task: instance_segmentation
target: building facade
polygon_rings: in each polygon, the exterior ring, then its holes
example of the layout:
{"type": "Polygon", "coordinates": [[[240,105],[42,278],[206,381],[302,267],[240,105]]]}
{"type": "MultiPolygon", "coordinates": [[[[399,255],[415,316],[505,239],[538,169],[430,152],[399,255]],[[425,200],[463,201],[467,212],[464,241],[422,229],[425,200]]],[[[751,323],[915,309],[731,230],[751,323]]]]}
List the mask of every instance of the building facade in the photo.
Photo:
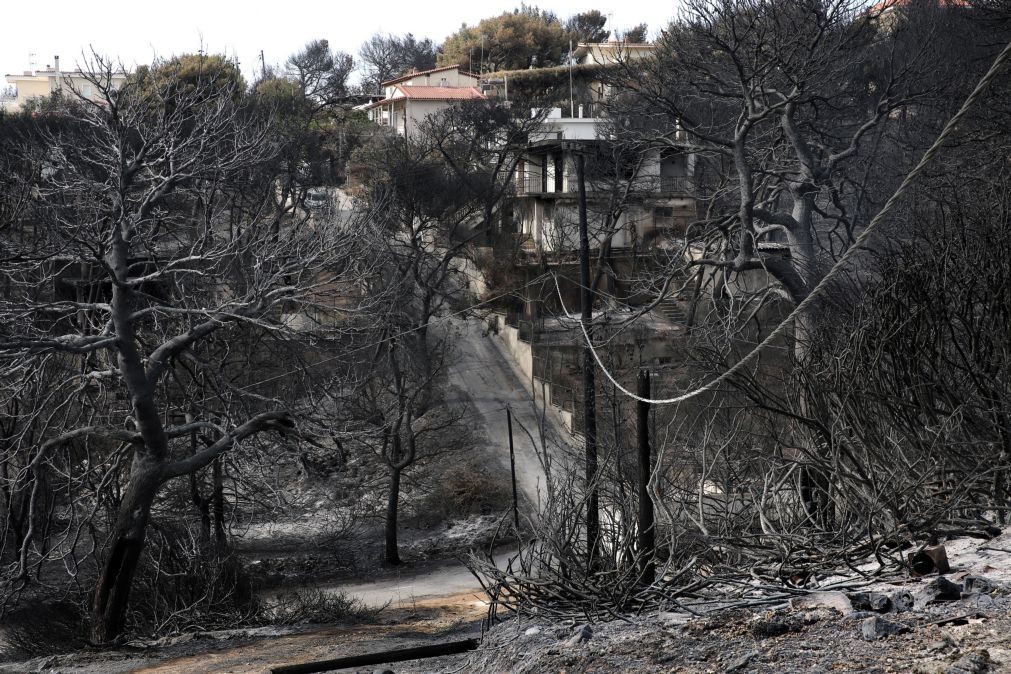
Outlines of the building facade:
{"type": "MultiPolygon", "coordinates": [[[[62,92],[68,95],[75,95],[87,100],[99,102],[101,94],[90,80],[79,70],[65,71],[60,68],[60,56],[56,55],[53,65],[47,65],[45,70],[24,71],[21,75],[7,73],[5,77],[8,84],[16,88],[16,98],[4,102],[4,110],[17,111],[23,109],[27,103],[33,99],[47,98],[57,92],[62,92]]],[[[119,89],[125,82],[128,75],[124,72],[113,72],[110,83],[113,89],[119,89]]]]}
{"type": "Polygon", "coordinates": [[[420,124],[428,117],[460,101],[485,99],[484,95],[477,87],[480,78],[476,75],[462,70],[456,65],[411,73],[383,83],[385,97],[381,100],[362,107],[367,113],[371,121],[379,125],[393,128],[397,134],[409,138],[414,137],[420,124]]]}

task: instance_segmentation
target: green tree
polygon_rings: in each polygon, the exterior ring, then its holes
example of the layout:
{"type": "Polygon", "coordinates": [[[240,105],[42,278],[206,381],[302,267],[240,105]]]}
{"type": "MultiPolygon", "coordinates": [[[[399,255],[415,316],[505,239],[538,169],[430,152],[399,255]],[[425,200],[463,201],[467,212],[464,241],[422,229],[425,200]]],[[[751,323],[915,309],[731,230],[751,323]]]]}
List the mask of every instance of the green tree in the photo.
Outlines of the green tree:
{"type": "Polygon", "coordinates": [[[631,44],[641,44],[647,42],[647,36],[648,28],[647,24],[643,22],[627,30],[621,35],[621,39],[625,42],[631,44]]]}
{"type": "Polygon", "coordinates": [[[607,21],[607,16],[598,10],[589,10],[584,12],[574,15],[567,20],[566,27],[575,43],[595,43],[607,41],[611,31],[604,28],[607,21]]]}
{"type": "Polygon", "coordinates": [[[570,33],[554,13],[534,7],[523,5],[517,10],[481,20],[477,26],[463,26],[443,43],[439,61],[443,65],[456,64],[466,68],[489,70],[513,70],[537,67],[561,65],[568,52],[570,33]]]}
{"type": "Polygon", "coordinates": [[[162,98],[170,98],[175,95],[190,93],[197,90],[209,92],[226,88],[231,91],[231,99],[238,101],[246,91],[246,84],[237,63],[220,54],[208,54],[199,53],[179,55],[163,61],[157,61],[151,66],[140,66],[130,80],[147,94],[158,92],[162,98]]]}

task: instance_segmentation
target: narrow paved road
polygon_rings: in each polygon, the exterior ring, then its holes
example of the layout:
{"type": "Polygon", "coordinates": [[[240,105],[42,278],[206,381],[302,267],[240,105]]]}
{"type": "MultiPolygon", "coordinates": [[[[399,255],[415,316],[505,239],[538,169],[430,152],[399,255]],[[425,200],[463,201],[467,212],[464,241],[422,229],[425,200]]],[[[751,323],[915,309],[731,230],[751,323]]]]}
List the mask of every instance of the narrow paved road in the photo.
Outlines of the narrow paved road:
{"type": "MultiPolygon", "coordinates": [[[[506,407],[512,410],[518,491],[527,499],[527,512],[536,512],[537,505],[544,497],[544,472],[541,458],[540,415],[518,369],[505,353],[497,337],[485,336],[483,323],[475,320],[453,320],[455,352],[450,372],[450,381],[468,394],[475,417],[475,430],[483,429],[488,447],[497,458],[506,476],[510,474],[506,407]]],[[[544,417],[543,431],[549,454],[554,454],[553,448],[568,442],[569,434],[561,425],[555,415],[549,411],[544,417]]]]}
{"type": "MultiPolygon", "coordinates": [[[[486,606],[485,596],[479,584],[467,567],[455,562],[443,563],[411,568],[394,576],[385,576],[372,581],[326,585],[319,587],[325,590],[338,590],[363,602],[366,606],[377,607],[387,606],[393,609],[408,609],[420,603],[430,603],[435,598],[454,597],[470,606],[486,606]]],[[[495,564],[504,568],[513,552],[512,550],[494,555],[495,564]]]]}
{"type": "MultiPolygon", "coordinates": [[[[474,433],[478,442],[483,442],[489,460],[497,461],[502,478],[509,481],[510,469],[506,407],[512,410],[517,479],[521,514],[535,514],[544,495],[545,481],[542,461],[539,455],[541,436],[539,416],[520,374],[494,337],[484,335],[484,324],[476,320],[454,320],[450,324],[455,349],[449,370],[450,383],[465,393],[471,407],[474,433]]],[[[418,599],[471,593],[480,594],[482,589],[467,568],[459,564],[447,564],[440,566],[419,568],[373,581],[331,586],[372,606],[387,604],[395,608],[406,607],[418,599]]],[[[550,453],[562,443],[568,443],[568,433],[550,411],[545,417],[543,433],[550,453]]],[[[496,560],[502,567],[510,553],[496,554],[496,560]]]]}

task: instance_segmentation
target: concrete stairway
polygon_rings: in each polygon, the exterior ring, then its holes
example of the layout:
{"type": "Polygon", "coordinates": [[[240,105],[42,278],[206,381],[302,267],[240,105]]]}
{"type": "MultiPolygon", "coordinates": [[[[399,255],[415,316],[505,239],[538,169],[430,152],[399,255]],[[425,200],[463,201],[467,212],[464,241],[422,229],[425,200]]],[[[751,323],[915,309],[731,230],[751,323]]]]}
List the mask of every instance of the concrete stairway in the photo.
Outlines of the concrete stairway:
{"type": "Polygon", "coordinates": [[[683,325],[687,323],[687,315],[685,311],[681,306],[678,301],[668,298],[659,304],[654,310],[661,317],[671,322],[679,325],[683,325]]]}

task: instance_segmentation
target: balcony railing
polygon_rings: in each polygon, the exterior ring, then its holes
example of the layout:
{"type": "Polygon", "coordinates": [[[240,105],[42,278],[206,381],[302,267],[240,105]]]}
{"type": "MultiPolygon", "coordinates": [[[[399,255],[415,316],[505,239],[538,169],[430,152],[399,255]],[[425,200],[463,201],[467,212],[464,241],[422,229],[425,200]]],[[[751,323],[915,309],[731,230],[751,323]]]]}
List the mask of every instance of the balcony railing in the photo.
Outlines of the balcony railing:
{"type": "MultiPolygon", "coordinates": [[[[641,194],[651,194],[669,196],[695,196],[699,191],[701,186],[696,180],[688,176],[639,176],[634,181],[633,192],[641,194]]],[[[539,174],[524,173],[514,178],[514,190],[517,195],[574,194],[578,191],[576,176],[567,176],[561,189],[556,189],[553,177],[549,176],[546,190],[539,174]]],[[[621,185],[614,181],[602,180],[587,178],[586,187],[588,193],[609,191],[621,185]]]]}
{"type": "Polygon", "coordinates": [[[541,178],[538,174],[524,173],[515,176],[513,185],[515,193],[519,195],[534,194],[539,194],[543,192],[541,178]]]}
{"type": "Polygon", "coordinates": [[[692,179],[687,176],[660,176],[658,183],[658,191],[664,194],[681,194],[686,195],[693,194],[695,190],[692,179]]]}

